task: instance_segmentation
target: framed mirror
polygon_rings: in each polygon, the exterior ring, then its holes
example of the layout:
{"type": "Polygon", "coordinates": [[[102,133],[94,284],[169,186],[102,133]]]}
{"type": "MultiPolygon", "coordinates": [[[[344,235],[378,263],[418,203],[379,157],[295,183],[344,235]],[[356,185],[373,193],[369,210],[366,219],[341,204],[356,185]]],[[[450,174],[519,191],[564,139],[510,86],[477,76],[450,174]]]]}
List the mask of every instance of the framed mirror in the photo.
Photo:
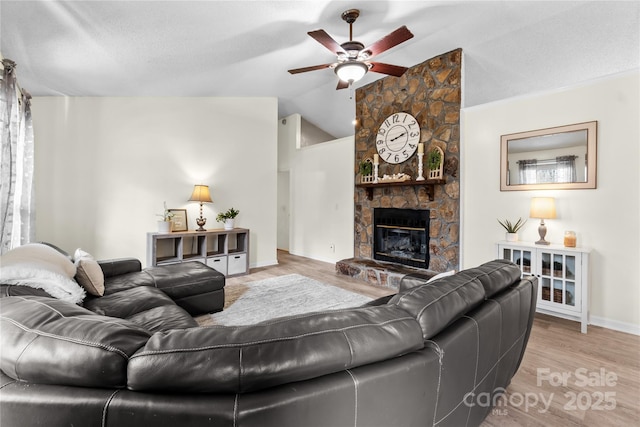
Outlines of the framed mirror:
{"type": "Polygon", "coordinates": [[[505,135],[501,137],[501,156],[500,191],[508,191],[554,189],[596,189],[597,131],[597,121],[588,122],[505,135]]]}

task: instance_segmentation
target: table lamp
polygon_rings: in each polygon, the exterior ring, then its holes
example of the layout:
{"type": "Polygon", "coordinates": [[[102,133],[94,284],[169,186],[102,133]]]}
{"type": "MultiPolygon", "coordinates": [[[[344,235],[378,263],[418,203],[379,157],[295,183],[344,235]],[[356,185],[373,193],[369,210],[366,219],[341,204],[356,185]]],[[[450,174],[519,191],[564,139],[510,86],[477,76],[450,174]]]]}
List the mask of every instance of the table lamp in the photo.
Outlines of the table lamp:
{"type": "Polygon", "coordinates": [[[206,223],[206,218],[203,217],[203,203],[208,202],[212,202],[208,185],[194,185],[193,191],[189,201],[196,201],[200,203],[200,217],[196,218],[196,222],[199,227],[196,231],[205,231],[204,227],[203,227],[206,223]]]}
{"type": "Polygon", "coordinates": [[[538,229],[540,240],[536,241],[535,244],[548,245],[551,243],[545,240],[547,228],[544,222],[545,219],[552,219],[556,218],[555,200],[551,197],[535,197],[531,199],[530,214],[530,218],[538,218],[542,220],[538,229]]]}

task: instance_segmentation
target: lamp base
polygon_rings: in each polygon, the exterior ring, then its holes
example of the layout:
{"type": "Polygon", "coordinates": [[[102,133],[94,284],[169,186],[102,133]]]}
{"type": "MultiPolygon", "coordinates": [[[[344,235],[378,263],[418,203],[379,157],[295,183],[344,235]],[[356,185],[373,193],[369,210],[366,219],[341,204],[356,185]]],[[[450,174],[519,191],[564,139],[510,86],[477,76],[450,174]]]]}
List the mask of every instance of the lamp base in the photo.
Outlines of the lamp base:
{"type": "Polygon", "coordinates": [[[535,242],[535,244],[540,245],[550,245],[550,242],[545,240],[545,237],[547,232],[547,228],[544,222],[544,218],[543,220],[542,218],[540,226],[539,225],[538,230],[540,238],[539,240],[535,242]]]}
{"type": "Polygon", "coordinates": [[[203,226],[206,224],[206,218],[202,217],[196,218],[196,224],[200,227],[195,231],[206,231],[203,226]]]}

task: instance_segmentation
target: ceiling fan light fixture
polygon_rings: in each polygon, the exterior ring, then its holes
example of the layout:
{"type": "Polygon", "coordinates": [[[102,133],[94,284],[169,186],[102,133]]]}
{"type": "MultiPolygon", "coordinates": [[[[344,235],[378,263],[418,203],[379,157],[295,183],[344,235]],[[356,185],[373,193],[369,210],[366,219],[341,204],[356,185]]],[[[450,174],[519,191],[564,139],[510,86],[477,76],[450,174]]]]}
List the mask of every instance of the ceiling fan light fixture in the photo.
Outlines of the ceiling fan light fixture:
{"type": "Polygon", "coordinates": [[[353,61],[339,64],[335,67],[335,72],[339,79],[345,82],[352,83],[360,80],[366,74],[368,70],[368,66],[361,62],[353,61]]]}

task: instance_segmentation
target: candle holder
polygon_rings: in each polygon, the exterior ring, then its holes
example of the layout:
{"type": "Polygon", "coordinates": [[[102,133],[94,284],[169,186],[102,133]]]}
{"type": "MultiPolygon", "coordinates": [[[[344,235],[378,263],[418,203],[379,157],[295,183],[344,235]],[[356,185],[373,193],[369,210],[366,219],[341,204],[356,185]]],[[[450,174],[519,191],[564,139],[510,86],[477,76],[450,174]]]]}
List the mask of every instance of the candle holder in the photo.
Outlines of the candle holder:
{"type": "Polygon", "coordinates": [[[418,153],[418,176],[416,179],[416,181],[421,181],[425,180],[424,176],[423,175],[423,161],[424,153],[418,153]]]}
{"type": "Polygon", "coordinates": [[[379,166],[378,163],[374,163],[374,179],[373,183],[378,183],[378,170],[379,166]]]}

